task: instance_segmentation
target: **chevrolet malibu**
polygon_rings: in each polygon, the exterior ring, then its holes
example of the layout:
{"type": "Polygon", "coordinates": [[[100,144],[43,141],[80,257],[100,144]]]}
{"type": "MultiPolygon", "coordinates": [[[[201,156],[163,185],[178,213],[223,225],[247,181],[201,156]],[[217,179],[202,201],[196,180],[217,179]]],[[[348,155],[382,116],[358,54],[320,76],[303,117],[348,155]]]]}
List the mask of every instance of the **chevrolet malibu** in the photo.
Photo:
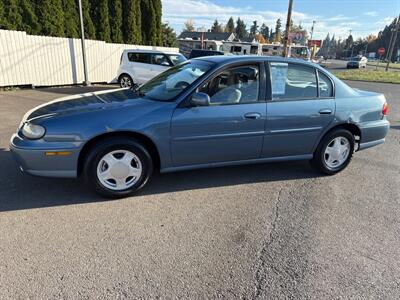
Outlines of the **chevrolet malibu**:
{"type": "Polygon", "coordinates": [[[313,166],[323,173],[331,175],[342,171],[349,163],[354,152],[384,143],[389,127],[387,118],[388,108],[384,95],[353,89],[317,65],[300,60],[257,56],[215,56],[195,59],[180,64],[162,73],[140,87],[133,89],[120,89],[63,98],[40,106],[30,111],[24,116],[17,133],[12,136],[10,148],[21,170],[32,175],[51,177],[76,177],[84,179],[100,194],[107,197],[122,197],[133,193],[146,185],[154,170],[166,172],[231,165],[296,160],[310,160],[313,166]]]}

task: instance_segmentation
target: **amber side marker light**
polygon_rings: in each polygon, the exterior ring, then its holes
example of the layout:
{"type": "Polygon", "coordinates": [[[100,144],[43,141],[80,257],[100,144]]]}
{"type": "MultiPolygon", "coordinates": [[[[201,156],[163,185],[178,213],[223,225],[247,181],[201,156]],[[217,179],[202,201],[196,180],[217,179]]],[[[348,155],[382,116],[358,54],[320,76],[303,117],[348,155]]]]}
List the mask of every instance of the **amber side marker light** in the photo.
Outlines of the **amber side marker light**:
{"type": "Polygon", "coordinates": [[[45,155],[48,156],[67,156],[72,154],[72,152],[68,151],[60,151],[56,152],[45,152],[45,155]]]}
{"type": "Polygon", "coordinates": [[[382,109],[382,115],[387,116],[389,113],[389,108],[387,102],[385,102],[382,109]]]}

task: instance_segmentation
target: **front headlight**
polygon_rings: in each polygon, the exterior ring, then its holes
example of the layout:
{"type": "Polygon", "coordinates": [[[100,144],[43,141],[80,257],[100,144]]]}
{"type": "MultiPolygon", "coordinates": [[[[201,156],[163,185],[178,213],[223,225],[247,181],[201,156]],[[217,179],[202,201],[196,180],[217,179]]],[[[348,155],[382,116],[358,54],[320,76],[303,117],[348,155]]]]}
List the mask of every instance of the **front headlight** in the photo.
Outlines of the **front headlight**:
{"type": "Polygon", "coordinates": [[[21,131],[24,136],[29,139],[38,139],[42,138],[45,134],[45,130],[46,131],[44,127],[40,125],[36,125],[28,122],[24,124],[21,131]]]}

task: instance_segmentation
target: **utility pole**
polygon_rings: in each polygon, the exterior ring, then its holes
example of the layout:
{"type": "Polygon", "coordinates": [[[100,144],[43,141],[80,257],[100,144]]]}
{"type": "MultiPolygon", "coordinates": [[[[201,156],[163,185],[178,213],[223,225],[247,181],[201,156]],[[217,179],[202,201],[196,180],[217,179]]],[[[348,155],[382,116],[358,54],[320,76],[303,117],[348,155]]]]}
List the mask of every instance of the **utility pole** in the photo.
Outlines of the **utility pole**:
{"type": "Polygon", "coordinates": [[[293,3],[293,0],[289,0],[288,14],[287,15],[286,29],[284,41],[283,57],[287,57],[288,51],[287,47],[288,47],[289,38],[291,19],[293,3]]]}
{"type": "MultiPolygon", "coordinates": [[[[313,20],[311,30],[310,38],[311,42],[313,40],[313,36],[314,28],[316,22],[317,21],[313,20]]],[[[312,52],[311,53],[310,59],[313,59],[315,50],[316,48],[316,46],[311,44],[311,48],[310,46],[311,49],[308,49],[312,52]]]]}
{"type": "Polygon", "coordinates": [[[396,43],[398,31],[400,26],[400,13],[397,19],[395,30],[391,45],[388,47],[390,47],[388,52],[386,68],[385,67],[385,71],[388,71],[389,66],[393,52],[394,47],[396,43]]]}
{"type": "Polygon", "coordinates": [[[79,11],[81,30],[81,38],[82,52],[83,58],[84,76],[84,80],[83,85],[86,86],[90,86],[91,84],[88,78],[87,65],[86,57],[85,42],[84,25],[82,9],[82,5],[81,0],[78,1],[79,7],[79,11]]]}

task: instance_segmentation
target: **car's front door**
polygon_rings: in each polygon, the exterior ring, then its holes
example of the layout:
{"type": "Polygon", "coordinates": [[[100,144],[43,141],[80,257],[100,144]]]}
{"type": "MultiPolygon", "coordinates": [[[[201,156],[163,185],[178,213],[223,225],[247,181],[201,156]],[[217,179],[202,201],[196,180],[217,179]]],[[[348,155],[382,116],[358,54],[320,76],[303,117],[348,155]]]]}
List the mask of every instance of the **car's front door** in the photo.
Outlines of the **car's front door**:
{"type": "Polygon", "coordinates": [[[185,105],[176,109],[172,117],[171,132],[171,150],[174,166],[182,166],[255,159],[260,157],[264,134],[266,114],[266,103],[262,101],[265,89],[264,81],[259,78],[265,78],[263,69],[260,76],[260,66],[256,64],[246,64],[225,69],[217,74],[198,89],[201,92],[207,93],[210,97],[210,106],[199,106],[185,105]]]}
{"type": "Polygon", "coordinates": [[[262,157],[279,157],[311,154],[315,144],[322,133],[333,120],[335,112],[335,104],[333,86],[332,81],[324,74],[313,67],[302,64],[289,63],[277,63],[271,62],[270,65],[272,100],[267,102],[267,112],[266,133],[263,146],[262,157]]]}
{"type": "Polygon", "coordinates": [[[152,77],[154,77],[163,72],[173,66],[172,65],[172,64],[168,58],[164,54],[160,53],[154,53],[156,54],[152,54],[152,62],[151,69],[152,77]]]}

